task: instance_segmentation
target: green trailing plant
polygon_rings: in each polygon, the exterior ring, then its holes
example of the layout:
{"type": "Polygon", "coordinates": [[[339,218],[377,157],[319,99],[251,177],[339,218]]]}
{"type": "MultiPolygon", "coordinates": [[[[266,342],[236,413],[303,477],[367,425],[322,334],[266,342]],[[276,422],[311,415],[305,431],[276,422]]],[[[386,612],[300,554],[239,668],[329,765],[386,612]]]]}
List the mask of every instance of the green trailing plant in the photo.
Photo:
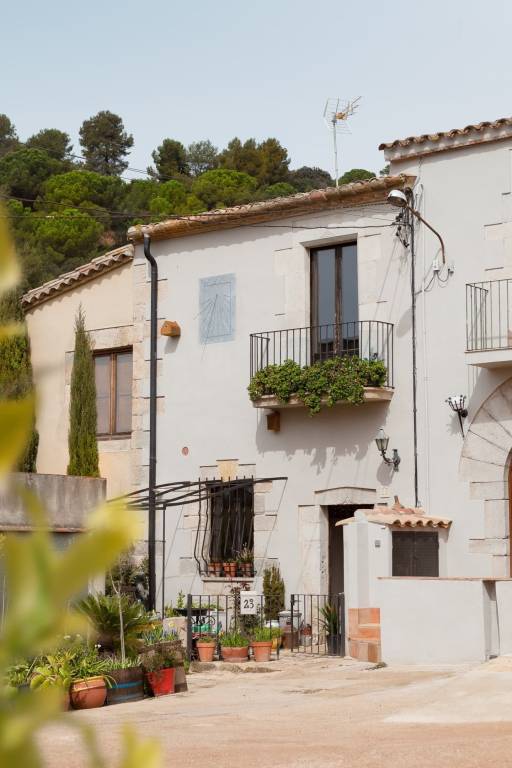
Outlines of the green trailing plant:
{"type": "Polygon", "coordinates": [[[77,610],[88,618],[97,634],[98,640],[104,647],[118,651],[121,647],[121,621],[120,610],[121,608],[124,634],[124,642],[126,650],[129,653],[137,649],[140,644],[140,636],[148,626],[148,618],[142,604],[131,602],[126,596],[109,596],[101,594],[95,595],[90,594],[77,603],[77,610]]]}
{"type": "Polygon", "coordinates": [[[97,423],[96,393],[94,363],[89,337],[85,329],[85,316],[80,306],[75,323],[75,342],[70,396],[68,446],[69,452],[69,462],[67,470],[68,475],[99,477],[98,449],[96,433],[97,423]]]}
{"type": "Polygon", "coordinates": [[[288,402],[292,395],[296,395],[309,410],[311,416],[320,411],[323,399],[330,408],[338,402],[343,401],[357,405],[364,401],[364,387],[383,387],[387,379],[387,369],[382,361],[363,359],[352,354],[342,357],[335,357],[301,368],[295,361],[287,360],[282,365],[270,365],[257,372],[253,377],[248,388],[250,399],[255,400],[267,395],[277,396],[282,402],[288,402]]]}
{"type": "Polygon", "coordinates": [[[285,586],[278,566],[273,565],[269,568],[265,568],[263,574],[264,613],[266,621],[277,620],[279,617],[279,612],[285,609],[285,586]]]}
{"type": "Polygon", "coordinates": [[[233,631],[235,632],[227,632],[220,635],[220,642],[221,646],[238,648],[245,647],[249,646],[249,639],[243,635],[239,632],[233,631]]]}
{"type": "Polygon", "coordinates": [[[339,616],[336,607],[329,603],[326,603],[321,609],[320,613],[321,613],[320,623],[327,635],[337,635],[339,632],[339,616]]]}

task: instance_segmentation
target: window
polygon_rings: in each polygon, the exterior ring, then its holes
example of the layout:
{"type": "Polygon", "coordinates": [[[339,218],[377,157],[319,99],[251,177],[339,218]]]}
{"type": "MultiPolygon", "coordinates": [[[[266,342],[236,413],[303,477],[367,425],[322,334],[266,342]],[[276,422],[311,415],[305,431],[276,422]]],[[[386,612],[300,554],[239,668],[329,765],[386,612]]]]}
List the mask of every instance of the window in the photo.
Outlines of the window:
{"type": "Polygon", "coordinates": [[[125,349],[98,353],[94,354],[97,413],[97,436],[104,437],[130,434],[131,430],[132,398],[132,349],[125,349]]]}
{"type": "Polygon", "coordinates": [[[359,340],[357,247],[355,243],[346,244],[315,249],[311,250],[311,313],[313,360],[320,360],[346,353],[358,354],[359,340]]]}
{"type": "Polygon", "coordinates": [[[253,486],[252,481],[246,483],[234,482],[210,483],[209,488],[210,546],[209,551],[210,562],[216,561],[225,562],[236,557],[244,547],[253,549],[254,529],[253,486]]]}
{"type": "Polygon", "coordinates": [[[394,531],[392,535],[392,576],[426,576],[435,577],[439,576],[438,537],[437,532],[412,532],[394,531]]]}

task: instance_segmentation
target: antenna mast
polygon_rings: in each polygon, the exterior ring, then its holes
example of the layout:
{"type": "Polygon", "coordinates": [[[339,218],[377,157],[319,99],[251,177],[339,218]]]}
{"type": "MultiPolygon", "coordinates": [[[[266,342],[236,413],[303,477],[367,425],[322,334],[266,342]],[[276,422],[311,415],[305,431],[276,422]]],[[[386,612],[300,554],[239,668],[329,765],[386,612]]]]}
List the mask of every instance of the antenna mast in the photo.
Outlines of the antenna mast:
{"type": "Polygon", "coordinates": [[[361,97],[340,103],[340,98],[328,98],[324,111],[324,120],[327,126],[332,132],[334,156],[334,175],[336,188],[339,186],[338,154],[337,141],[337,133],[344,134],[350,133],[347,122],[349,117],[353,115],[358,108],[361,97]]]}

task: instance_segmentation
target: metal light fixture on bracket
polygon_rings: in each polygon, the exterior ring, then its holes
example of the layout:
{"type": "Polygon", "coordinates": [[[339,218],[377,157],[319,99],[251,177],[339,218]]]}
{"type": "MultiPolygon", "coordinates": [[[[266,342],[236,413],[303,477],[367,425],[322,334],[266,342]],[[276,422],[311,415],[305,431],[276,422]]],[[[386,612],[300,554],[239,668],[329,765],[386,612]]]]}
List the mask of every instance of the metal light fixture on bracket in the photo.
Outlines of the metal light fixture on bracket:
{"type": "Polygon", "coordinates": [[[392,456],[390,459],[387,455],[387,450],[389,442],[389,438],[385,433],[383,428],[380,428],[375,441],[377,447],[385,463],[393,466],[394,471],[398,471],[399,466],[401,459],[396,448],[392,450],[392,456]]]}
{"type": "Polygon", "coordinates": [[[457,413],[458,418],[462,435],[464,438],[463,419],[468,416],[468,411],[465,405],[466,396],[462,395],[456,395],[452,396],[449,396],[446,401],[450,407],[453,412],[457,413]]]}

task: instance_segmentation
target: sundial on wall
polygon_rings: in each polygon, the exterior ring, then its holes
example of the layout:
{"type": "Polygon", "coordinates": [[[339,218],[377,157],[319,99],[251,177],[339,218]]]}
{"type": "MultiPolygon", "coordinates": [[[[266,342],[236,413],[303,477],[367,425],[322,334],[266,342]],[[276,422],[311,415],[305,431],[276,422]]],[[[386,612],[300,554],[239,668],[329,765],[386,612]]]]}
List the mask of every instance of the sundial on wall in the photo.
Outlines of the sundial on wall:
{"type": "Polygon", "coordinates": [[[203,344],[223,342],[233,340],[235,335],[235,274],[226,274],[200,279],[199,302],[199,328],[200,342],[203,344]]]}

